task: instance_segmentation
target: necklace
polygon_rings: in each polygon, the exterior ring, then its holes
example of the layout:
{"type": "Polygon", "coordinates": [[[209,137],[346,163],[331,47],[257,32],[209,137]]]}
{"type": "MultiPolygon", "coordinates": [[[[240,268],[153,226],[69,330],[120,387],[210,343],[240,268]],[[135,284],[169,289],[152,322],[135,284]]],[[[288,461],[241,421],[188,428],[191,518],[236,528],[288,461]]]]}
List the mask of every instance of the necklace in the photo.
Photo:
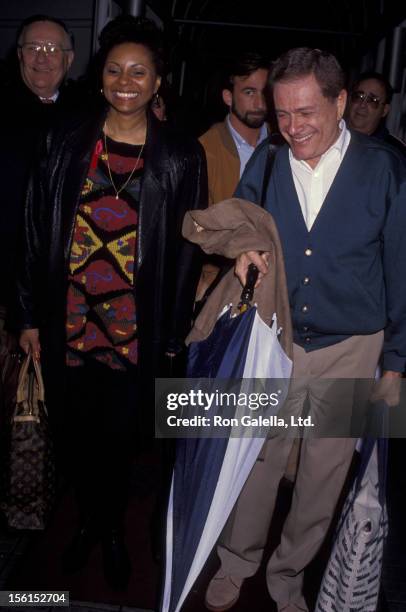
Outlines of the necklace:
{"type": "Polygon", "coordinates": [[[125,188],[131,180],[134,173],[137,168],[144,148],[145,142],[142,145],[141,149],[139,153],[133,169],[124,184],[118,189],[117,189],[115,184],[113,180],[110,166],[109,161],[109,156],[107,146],[106,131],[107,123],[105,123],[103,132],[105,149],[107,160],[107,165],[109,176],[110,181],[113,188],[116,194],[115,200],[119,200],[119,195],[125,188]]]}

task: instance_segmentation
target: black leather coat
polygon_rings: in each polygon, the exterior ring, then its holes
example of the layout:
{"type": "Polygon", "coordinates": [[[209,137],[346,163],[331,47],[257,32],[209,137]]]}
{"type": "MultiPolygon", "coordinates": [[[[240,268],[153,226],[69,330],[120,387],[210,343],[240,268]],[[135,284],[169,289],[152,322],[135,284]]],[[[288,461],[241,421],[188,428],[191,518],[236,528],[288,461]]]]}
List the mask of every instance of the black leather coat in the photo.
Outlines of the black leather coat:
{"type": "Polygon", "coordinates": [[[0,112],[2,117],[8,117],[3,126],[3,143],[7,144],[0,149],[1,200],[0,215],[0,303],[12,307],[16,271],[15,267],[23,222],[23,214],[27,185],[38,141],[41,134],[74,109],[78,109],[88,102],[88,98],[73,84],[61,87],[57,101],[53,104],[43,104],[36,95],[31,92],[22,81],[18,71],[18,78],[1,84],[2,92],[0,103],[0,112]]]}
{"type": "MultiPolygon", "coordinates": [[[[149,113],[145,154],[145,168],[142,182],[137,239],[137,261],[135,285],[139,342],[139,357],[138,370],[141,380],[152,379],[159,371],[159,364],[166,351],[179,352],[190,327],[195,291],[200,272],[200,256],[196,247],[181,237],[181,225],[186,210],[205,207],[207,203],[207,180],[204,153],[198,141],[188,141],[173,133],[149,113]]],[[[62,391],[66,343],[65,331],[67,278],[74,224],[82,187],[86,178],[94,146],[100,136],[105,116],[104,111],[97,119],[73,120],[70,125],[50,133],[39,156],[37,166],[29,186],[25,216],[25,239],[24,260],[20,268],[18,287],[19,307],[19,327],[24,328],[39,328],[48,395],[62,391]]]]}

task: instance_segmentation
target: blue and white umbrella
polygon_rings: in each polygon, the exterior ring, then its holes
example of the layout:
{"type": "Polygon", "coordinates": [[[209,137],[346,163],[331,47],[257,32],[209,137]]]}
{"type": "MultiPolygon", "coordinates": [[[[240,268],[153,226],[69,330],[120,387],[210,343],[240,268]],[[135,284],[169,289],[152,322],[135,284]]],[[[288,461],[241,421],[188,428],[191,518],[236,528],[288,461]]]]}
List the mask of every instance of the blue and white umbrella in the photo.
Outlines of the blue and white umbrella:
{"type": "MultiPolygon", "coordinates": [[[[228,439],[210,438],[177,440],[177,453],[172,482],[167,519],[166,562],[164,589],[161,608],[162,612],[178,612],[205,564],[232,510],[264,443],[265,437],[235,437],[231,435],[228,439]]],[[[205,340],[190,344],[188,372],[189,378],[254,379],[287,379],[287,384],[282,386],[279,409],[286,398],[293,363],[283,350],[278,338],[278,327],[275,313],[272,325],[268,326],[259,315],[255,306],[243,307],[240,314],[232,316],[232,305],[226,305],[211,333],[205,340]]]]}

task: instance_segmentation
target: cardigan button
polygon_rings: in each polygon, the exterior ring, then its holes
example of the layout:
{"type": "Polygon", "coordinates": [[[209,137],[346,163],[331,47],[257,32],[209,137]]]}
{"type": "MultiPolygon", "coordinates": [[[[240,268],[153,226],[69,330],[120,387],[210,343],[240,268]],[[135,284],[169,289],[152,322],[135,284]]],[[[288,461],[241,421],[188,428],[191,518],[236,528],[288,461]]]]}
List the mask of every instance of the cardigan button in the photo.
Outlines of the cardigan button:
{"type": "Polygon", "coordinates": [[[311,343],[311,339],[310,337],[306,337],[305,339],[305,343],[307,344],[311,343]]]}
{"type": "Polygon", "coordinates": [[[304,251],[304,252],[306,256],[310,257],[312,254],[312,249],[308,248],[304,251]]]}
{"type": "Polygon", "coordinates": [[[308,285],[310,282],[310,277],[306,276],[305,276],[302,281],[303,285],[308,285]]]}
{"type": "Polygon", "coordinates": [[[306,326],[305,326],[302,328],[304,332],[308,332],[309,330],[310,329],[306,326]]]}
{"type": "Polygon", "coordinates": [[[307,313],[309,310],[309,306],[307,305],[303,305],[301,309],[301,310],[303,313],[307,313]]]}

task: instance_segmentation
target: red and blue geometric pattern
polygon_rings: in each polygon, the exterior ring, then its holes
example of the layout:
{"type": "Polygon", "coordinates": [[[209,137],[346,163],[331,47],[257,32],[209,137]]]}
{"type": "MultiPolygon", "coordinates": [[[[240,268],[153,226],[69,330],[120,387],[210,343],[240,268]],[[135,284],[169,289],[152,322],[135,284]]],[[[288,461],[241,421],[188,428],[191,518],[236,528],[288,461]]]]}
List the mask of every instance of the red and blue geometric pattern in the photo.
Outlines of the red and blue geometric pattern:
{"type": "MultiPolygon", "coordinates": [[[[103,143],[101,139],[96,144],[87,178],[82,190],[80,204],[76,218],[70,258],[66,329],[67,339],[67,364],[73,366],[82,365],[84,355],[97,359],[114,369],[124,369],[137,363],[137,332],[135,294],[135,263],[140,185],[144,159],[139,160],[131,181],[119,194],[118,198],[110,180],[103,143]]],[[[114,184],[118,190],[125,183],[134,167],[141,147],[108,140],[109,162],[114,184]]]]}

